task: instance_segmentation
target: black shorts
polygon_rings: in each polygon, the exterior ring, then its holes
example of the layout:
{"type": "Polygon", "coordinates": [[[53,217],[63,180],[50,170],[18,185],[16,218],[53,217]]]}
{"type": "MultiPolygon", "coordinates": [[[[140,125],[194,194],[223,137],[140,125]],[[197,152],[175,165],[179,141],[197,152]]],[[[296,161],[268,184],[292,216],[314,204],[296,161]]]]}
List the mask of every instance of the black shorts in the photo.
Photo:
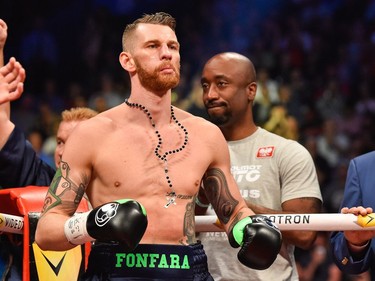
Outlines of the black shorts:
{"type": "Polygon", "coordinates": [[[207,258],[201,243],[187,246],[173,245],[168,245],[140,244],[133,252],[125,252],[120,245],[99,243],[101,244],[93,245],[90,253],[87,271],[80,280],[85,281],[114,280],[125,280],[129,281],[134,280],[152,280],[156,281],[167,280],[185,281],[190,280],[196,281],[201,280],[214,281],[208,271],[207,258]]]}

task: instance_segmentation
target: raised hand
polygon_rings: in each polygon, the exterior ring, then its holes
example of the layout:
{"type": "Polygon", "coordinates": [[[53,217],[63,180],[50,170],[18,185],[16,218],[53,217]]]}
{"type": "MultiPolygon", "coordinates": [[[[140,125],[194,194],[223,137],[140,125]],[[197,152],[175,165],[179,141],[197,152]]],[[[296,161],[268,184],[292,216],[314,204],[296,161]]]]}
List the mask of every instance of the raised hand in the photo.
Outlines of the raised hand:
{"type": "Polygon", "coordinates": [[[18,99],[22,94],[24,87],[24,83],[26,76],[25,70],[22,66],[16,59],[12,57],[6,65],[0,68],[0,104],[18,99]]]}
{"type": "Polygon", "coordinates": [[[1,18],[0,20],[0,66],[3,66],[4,62],[4,48],[7,37],[7,25],[1,18]]]}

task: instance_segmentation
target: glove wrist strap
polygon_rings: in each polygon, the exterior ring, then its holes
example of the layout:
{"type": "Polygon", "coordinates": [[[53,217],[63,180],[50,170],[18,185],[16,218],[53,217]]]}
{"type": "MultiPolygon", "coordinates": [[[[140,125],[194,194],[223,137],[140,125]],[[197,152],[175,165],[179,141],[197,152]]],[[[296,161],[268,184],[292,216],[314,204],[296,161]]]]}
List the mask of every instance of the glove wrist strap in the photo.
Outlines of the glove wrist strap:
{"type": "Polygon", "coordinates": [[[244,218],[235,224],[232,231],[233,236],[238,245],[242,246],[244,234],[244,230],[245,226],[252,223],[252,219],[249,217],[245,217],[247,218],[244,218]]]}
{"type": "Polygon", "coordinates": [[[76,214],[74,216],[67,220],[64,226],[64,232],[66,237],[69,242],[70,243],[74,245],[79,245],[95,240],[94,238],[93,238],[88,234],[86,225],[87,219],[89,212],[84,213],[76,214]]]}

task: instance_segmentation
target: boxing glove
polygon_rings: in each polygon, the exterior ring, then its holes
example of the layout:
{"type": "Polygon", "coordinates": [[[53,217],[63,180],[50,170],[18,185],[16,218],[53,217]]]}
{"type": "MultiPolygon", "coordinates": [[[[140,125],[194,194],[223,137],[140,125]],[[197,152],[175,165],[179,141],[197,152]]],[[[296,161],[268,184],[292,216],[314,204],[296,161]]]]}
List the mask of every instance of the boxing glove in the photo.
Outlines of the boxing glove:
{"type": "Polygon", "coordinates": [[[107,203],[93,209],[93,210],[83,213],[76,214],[66,222],[64,227],[65,235],[70,243],[76,245],[83,244],[94,240],[98,240],[104,242],[117,242],[125,248],[125,249],[130,251],[136,248],[144,234],[148,223],[146,212],[143,206],[138,201],[127,199],[107,203]]]}
{"type": "Polygon", "coordinates": [[[261,270],[266,269],[272,265],[280,250],[282,242],[282,236],[280,230],[267,217],[259,215],[254,215],[243,219],[236,223],[228,236],[229,241],[231,246],[235,248],[241,247],[237,256],[241,263],[250,268],[261,270]]]}

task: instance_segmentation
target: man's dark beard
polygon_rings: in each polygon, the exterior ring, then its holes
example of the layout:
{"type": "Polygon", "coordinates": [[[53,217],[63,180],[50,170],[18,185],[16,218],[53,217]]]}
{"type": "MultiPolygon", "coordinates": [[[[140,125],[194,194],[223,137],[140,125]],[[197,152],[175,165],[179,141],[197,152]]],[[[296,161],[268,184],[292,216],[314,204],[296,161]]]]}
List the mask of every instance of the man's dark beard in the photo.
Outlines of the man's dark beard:
{"type": "Polygon", "coordinates": [[[160,91],[166,91],[175,87],[179,84],[180,76],[179,69],[174,69],[175,73],[175,75],[164,75],[160,74],[160,69],[164,66],[161,66],[153,71],[154,72],[150,72],[146,70],[135,60],[135,65],[136,63],[138,75],[141,83],[146,89],[159,92],[160,91]]]}
{"type": "Polygon", "coordinates": [[[218,126],[222,126],[226,124],[227,124],[228,120],[229,122],[230,117],[226,114],[218,116],[219,115],[212,115],[208,114],[209,118],[210,121],[214,124],[218,126]]]}

